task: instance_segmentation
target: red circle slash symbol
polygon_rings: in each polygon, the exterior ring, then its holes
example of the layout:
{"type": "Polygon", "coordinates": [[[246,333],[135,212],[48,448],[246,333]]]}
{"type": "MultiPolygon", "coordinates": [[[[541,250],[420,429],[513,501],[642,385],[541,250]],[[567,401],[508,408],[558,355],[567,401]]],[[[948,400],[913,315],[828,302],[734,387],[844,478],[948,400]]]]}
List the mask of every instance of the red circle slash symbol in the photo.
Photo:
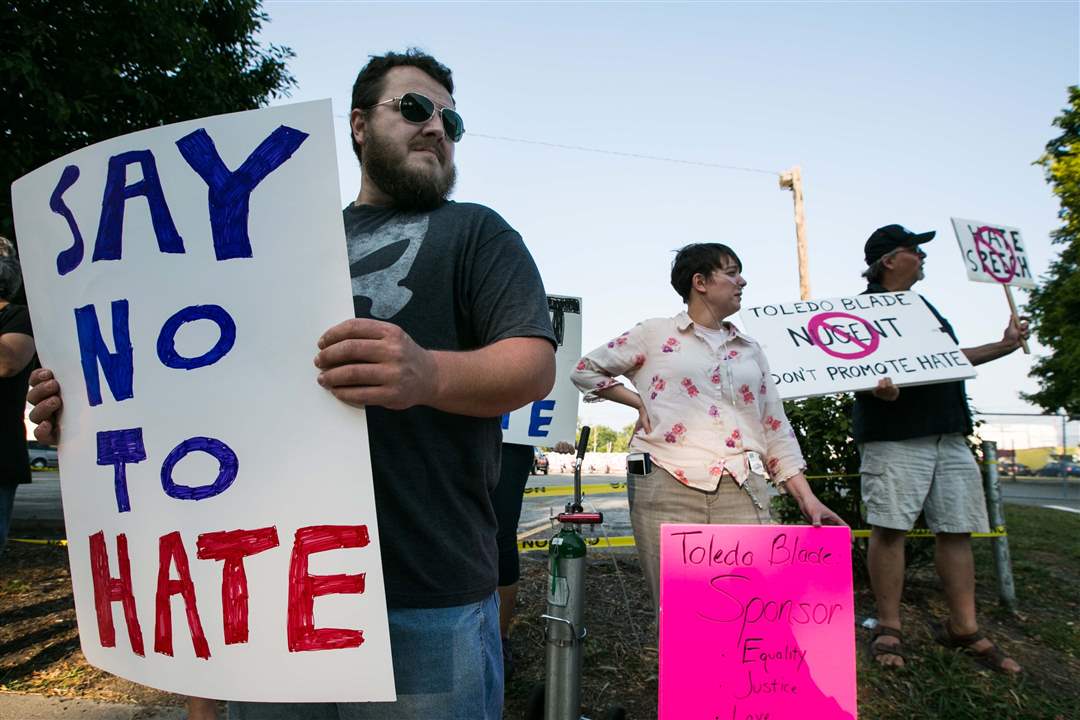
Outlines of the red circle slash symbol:
{"type": "MultiPolygon", "coordinates": [[[[880,344],[880,333],[868,322],[864,319],[855,315],[841,312],[825,312],[813,316],[807,324],[807,331],[816,346],[828,355],[841,359],[853,360],[862,358],[874,353],[880,344]],[[865,341],[855,337],[850,333],[830,322],[837,318],[841,318],[863,324],[869,335],[869,340],[865,341]],[[844,352],[833,349],[822,342],[822,327],[835,338],[844,340],[859,348],[851,352],[844,352]]],[[[849,326],[854,323],[844,323],[849,326]]]]}
{"type": "Polygon", "coordinates": [[[1003,230],[988,226],[984,226],[977,229],[973,235],[975,249],[980,261],[983,271],[999,283],[1007,284],[1015,277],[1018,263],[1018,259],[1015,250],[1012,245],[1006,238],[1003,230]],[[986,234],[991,234],[997,238],[1009,254],[1008,258],[992,244],[986,234]],[[1004,268],[1004,272],[996,272],[992,264],[987,262],[987,258],[991,255],[996,256],[1004,268]]]}

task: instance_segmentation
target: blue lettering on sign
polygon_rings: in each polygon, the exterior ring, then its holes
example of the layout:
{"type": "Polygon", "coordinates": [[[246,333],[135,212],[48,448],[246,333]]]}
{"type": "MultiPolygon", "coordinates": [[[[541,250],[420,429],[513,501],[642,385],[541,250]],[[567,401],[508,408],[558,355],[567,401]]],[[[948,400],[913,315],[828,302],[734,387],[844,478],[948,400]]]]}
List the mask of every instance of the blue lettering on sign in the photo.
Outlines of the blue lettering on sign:
{"type": "Polygon", "coordinates": [[[97,464],[103,466],[110,465],[114,466],[114,475],[115,495],[119,512],[127,512],[131,510],[126,478],[126,464],[141,462],[147,458],[143,440],[142,428],[121,429],[123,430],[102,431],[97,433],[97,464]]]}
{"type": "Polygon", "coordinates": [[[208,202],[213,241],[217,260],[253,257],[248,232],[248,216],[251,191],[269,174],[291,157],[309,134],[284,126],[279,126],[248,157],[235,172],[230,172],[220,157],[212,140],[205,130],[199,129],[180,139],[176,144],[184,158],[208,185],[208,202]]]}
{"type": "Polygon", "coordinates": [[[196,305],[182,309],[169,318],[160,331],[157,343],[157,351],[159,359],[165,366],[176,369],[191,370],[213,364],[230,351],[236,340],[236,324],[225,309],[217,305],[196,305]],[[210,320],[219,326],[220,336],[215,345],[202,355],[192,358],[183,357],[175,350],[175,335],[183,324],[203,319],[210,320]]]}
{"type": "Polygon", "coordinates": [[[110,353],[103,339],[94,305],[89,305],[74,309],[83,374],[90,406],[100,405],[102,401],[99,376],[97,370],[99,363],[114,398],[118,401],[133,398],[133,350],[131,344],[128,317],[128,300],[123,299],[112,302],[112,326],[116,353],[110,353]]]}
{"type": "Polygon", "coordinates": [[[58,274],[63,275],[76,268],[82,261],[84,254],[84,241],[73,214],[62,198],[63,194],[78,180],[80,173],[79,168],[73,164],[65,167],[49,201],[50,208],[65,219],[73,236],[73,245],[59,254],[56,260],[58,274]]]}
{"type": "Polygon", "coordinates": [[[221,441],[213,438],[203,437],[193,437],[184,441],[170,453],[162,464],[161,473],[162,487],[166,494],[173,498],[187,500],[201,500],[221,494],[230,487],[235,480],[238,472],[238,458],[234,451],[221,441]],[[219,463],[219,473],[214,483],[204,486],[191,487],[177,484],[172,480],[172,473],[176,464],[190,453],[196,451],[206,452],[216,458],[219,463]]]}
{"type": "Polygon", "coordinates": [[[121,259],[122,232],[125,207],[127,200],[139,196],[145,196],[149,207],[152,224],[160,251],[167,253],[184,253],[183,242],[176,228],[166,203],[153,154],[149,150],[127,151],[110,158],[102,204],[102,208],[92,261],[121,259]],[[137,163],[141,168],[143,178],[133,184],[127,185],[127,166],[137,163]]]}
{"type": "Polygon", "coordinates": [[[532,404],[528,434],[530,436],[547,437],[549,431],[545,428],[552,422],[552,415],[541,415],[541,411],[546,411],[553,412],[556,402],[555,400],[546,399],[537,401],[532,404]]]}

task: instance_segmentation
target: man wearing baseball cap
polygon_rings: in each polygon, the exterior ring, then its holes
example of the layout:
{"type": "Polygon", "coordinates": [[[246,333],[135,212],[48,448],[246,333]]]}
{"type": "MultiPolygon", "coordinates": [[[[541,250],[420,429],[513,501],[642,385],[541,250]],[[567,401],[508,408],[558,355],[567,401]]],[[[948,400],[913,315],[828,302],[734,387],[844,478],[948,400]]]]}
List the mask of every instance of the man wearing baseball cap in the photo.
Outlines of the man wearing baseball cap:
{"type": "MultiPolygon", "coordinates": [[[[856,393],[852,430],[861,455],[861,489],[871,530],[868,565],[879,621],[870,641],[870,656],[883,666],[904,666],[900,611],[905,568],[904,538],[921,512],[936,539],[935,558],[949,608],[949,619],[934,631],[937,640],[948,647],[961,648],[985,666],[1003,673],[1019,673],[1022,668],[979,631],[975,606],[975,579],[970,534],[989,530],[979,469],[964,439],[973,429],[963,381],[899,388],[885,377],[873,391],[856,393]]],[[[915,233],[895,223],[873,231],[864,247],[866,293],[908,291],[924,276],[925,245],[935,237],[935,231],[915,233]]],[[[1013,353],[1028,335],[1027,322],[1011,319],[1000,341],[961,350],[974,366],[1013,353]]],[[[959,344],[949,322],[923,297],[947,334],[959,344]]]]}

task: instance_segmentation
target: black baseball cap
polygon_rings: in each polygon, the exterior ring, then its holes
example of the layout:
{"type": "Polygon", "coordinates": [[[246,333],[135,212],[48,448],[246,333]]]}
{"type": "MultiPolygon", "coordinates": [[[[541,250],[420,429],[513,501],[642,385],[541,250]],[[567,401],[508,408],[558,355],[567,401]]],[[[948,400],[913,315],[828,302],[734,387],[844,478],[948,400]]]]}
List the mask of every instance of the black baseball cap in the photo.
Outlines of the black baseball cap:
{"type": "Polygon", "coordinates": [[[928,242],[935,237],[936,231],[915,234],[899,224],[892,224],[876,229],[866,241],[864,248],[864,255],[865,261],[868,266],[895,249],[902,247],[911,247],[928,242]]]}

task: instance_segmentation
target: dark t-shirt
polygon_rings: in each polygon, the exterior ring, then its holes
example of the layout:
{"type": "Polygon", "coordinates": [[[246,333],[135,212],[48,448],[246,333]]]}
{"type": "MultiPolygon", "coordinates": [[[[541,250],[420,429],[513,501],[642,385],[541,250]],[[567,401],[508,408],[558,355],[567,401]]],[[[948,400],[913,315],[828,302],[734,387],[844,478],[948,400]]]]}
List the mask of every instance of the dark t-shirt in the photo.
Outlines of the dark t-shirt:
{"type": "MultiPolygon", "coordinates": [[[[554,343],[546,296],[538,271],[521,238],[497,213],[480,205],[450,202],[430,213],[409,213],[373,206],[347,206],[344,215],[356,316],[394,322],[426,350],[472,351],[508,337],[543,337],[554,343]]],[[[449,607],[478,601],[492,594],[497,584],[496,522],[490,496],[498,480],[501,435],[500,418],[469,418],[420,405],[400,412],[370,405],[367,410],[376,502],[388,603],[392,607],[449,607]]]]}
{"type": "MultiPolygon", "coordinates": [[[[857,443],[886,440],[895,441],[933,435],[953,433],[970,434],[972,430],[971,414],[967,402],[964,381],[902,387],[896,401],[882,401],[868,392],[857,392],[853,409],[853,435],[857,443]]],[[[941,329],[955,342],[959,344],[951,325],[930,302],[922,298],[941,325],[941,329]]],[[[882,285],[871,283],[863,294],[888,292],[882,285]]]]}
{"type": "MultiPolygon", "coordinates": [[[[32,359],[21,371],[11,377],[0,377],[0,484],[7,485],[31,482],[24,415],[29,375],[34,364],[32,359]]],[[[0,310],[0,334],[15,333],[33,336],[29,314],[25,306],[10,304],[0,310]]]]}

